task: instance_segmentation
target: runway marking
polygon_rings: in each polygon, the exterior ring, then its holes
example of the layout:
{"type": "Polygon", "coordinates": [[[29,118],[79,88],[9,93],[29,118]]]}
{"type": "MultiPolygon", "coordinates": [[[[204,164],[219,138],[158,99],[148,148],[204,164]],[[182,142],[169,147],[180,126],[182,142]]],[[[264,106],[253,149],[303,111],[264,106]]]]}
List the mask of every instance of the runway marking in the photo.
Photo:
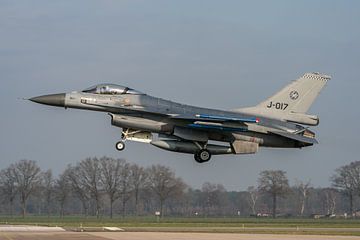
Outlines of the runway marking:
{"type": "Polygon", "coordinates": [[[62,233],[55,233],[25,232],[21,232],[17,233],[2,233],[0,236],[0,240],[53,240],[104,240],[110,240],[106,238],[99,236],[93,236],[89,234],[85,233],[72,232],[62,233]]]}

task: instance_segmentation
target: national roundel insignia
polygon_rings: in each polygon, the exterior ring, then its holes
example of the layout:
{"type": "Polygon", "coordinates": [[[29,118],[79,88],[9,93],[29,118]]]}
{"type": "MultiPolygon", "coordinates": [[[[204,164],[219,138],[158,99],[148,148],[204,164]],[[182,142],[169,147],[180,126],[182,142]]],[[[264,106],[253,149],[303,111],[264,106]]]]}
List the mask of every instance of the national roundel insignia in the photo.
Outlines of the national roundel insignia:
{"type": "Polygon", "coordinates": [[[291,91],[289,96],[290,96],[291,99],[294,100],[298,99],[299,95],[300,94],[296,91],[291,91]]]}

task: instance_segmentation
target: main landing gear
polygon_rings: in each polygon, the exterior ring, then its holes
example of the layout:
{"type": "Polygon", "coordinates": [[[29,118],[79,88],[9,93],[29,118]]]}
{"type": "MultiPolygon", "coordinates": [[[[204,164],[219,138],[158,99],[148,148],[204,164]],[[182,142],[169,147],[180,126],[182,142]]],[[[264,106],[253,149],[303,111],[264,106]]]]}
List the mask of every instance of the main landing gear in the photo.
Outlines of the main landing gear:
{"type": "Polygon", "coordinates": [[[211,158],[211,154],[208,150],[204,149],[199,150],[197,153],[194,154],[194,158],[196,162],[201,163],[208,162],[211,158]]]}
{"type": "Polygon", "coordinates": [[[208,162],[211,158],[211,153],[206,149],[207,145],[207,143],[203,143],[203,144],[200,143],[195,141],[194,144],[200,149],[194,154],[194,158],[196,162],[201,163],[208,162]]]}

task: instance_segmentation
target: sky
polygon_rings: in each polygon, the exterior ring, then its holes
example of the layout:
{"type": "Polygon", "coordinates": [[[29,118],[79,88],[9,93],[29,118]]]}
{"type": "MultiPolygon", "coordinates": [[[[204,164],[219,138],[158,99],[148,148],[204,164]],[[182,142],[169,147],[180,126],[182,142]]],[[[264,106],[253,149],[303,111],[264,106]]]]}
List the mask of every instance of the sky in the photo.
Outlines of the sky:
{"type": "Polygon", "coordinates": [[[35,160],[45,170],[51,168],[56,175],[68,165],[89,157],[107,156],[125,159],[129,162],[145,166],[161,164],[169,167],[191,187],[198,188],[206,181],[223,184],[227,190],[243,190],[252,185],[256,185],[259,173],[264,170],[285,170],[292,185],[296,179],[304,181],[311,180],[313,187],[330,186],[329,178],[337,167],[359,160],[360,109],[358,103],[360,56],[360,2],[347,0],[261,1],[257,0],[241,1],[182,0],[146,1],[134,0],[128,1],[106,0],[20,1],[0,0],[0,168],[4,168],[21,159],[35,160]],[[316,132],[319,145],[301,149],[275,149],[261,148],[258,154],[214,156],[209,163],[199,164],[195,162],[192,155],[169,152],[145,144],[128,142],[124,152],[117,152],[114,145],[120,138],[120,129],[112,126],[106,113],[57,108],[36,104],[22,99],[45,94],[59,93],[85,89],[92,85],[105,82],[126,85],[151,95],[183,103],[204,107],[220,109],[231,109],[255,105],[274,93],[287,84],[305,73],[314,71],[332,75],[331,79],[308,113],[320,115],[320,126],[310,128],[316,132]]]}

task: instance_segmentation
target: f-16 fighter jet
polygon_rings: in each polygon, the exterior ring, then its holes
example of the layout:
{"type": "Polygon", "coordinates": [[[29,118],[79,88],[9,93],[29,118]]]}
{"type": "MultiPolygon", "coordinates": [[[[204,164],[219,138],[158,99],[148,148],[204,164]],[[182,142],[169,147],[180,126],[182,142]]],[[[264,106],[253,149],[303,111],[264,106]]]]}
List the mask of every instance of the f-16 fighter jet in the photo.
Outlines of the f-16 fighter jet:
{"type": "Polygon", "coordinates": [[[111,116],[111,124],[122,129],[121,140],[115,144],[117,150],[122,151],[125,147],[125,141],[134,141],[148,143],[165,150],[183,153],[194,154],[194,159],[200,163],[209,161],[212,155],[231,154],[253,154],[257,152],[259,147],[288,148],[300,148],[316,144],[315,133],[309,130],[309,126],[317,126],[319,122],[319,117],[315,115],[308,115],[308,110],[327,82],[332,77],[318,73],[307,73],[298,79],[292,82],[274,95],[254,107],[242,108],[230,110],[220,110],[190,106],[151,96],[128,87],[114,84],[101,84],[76,92],[46,95],[30,98],[34,102],[54,106],[105,112],[111,116]]]}

